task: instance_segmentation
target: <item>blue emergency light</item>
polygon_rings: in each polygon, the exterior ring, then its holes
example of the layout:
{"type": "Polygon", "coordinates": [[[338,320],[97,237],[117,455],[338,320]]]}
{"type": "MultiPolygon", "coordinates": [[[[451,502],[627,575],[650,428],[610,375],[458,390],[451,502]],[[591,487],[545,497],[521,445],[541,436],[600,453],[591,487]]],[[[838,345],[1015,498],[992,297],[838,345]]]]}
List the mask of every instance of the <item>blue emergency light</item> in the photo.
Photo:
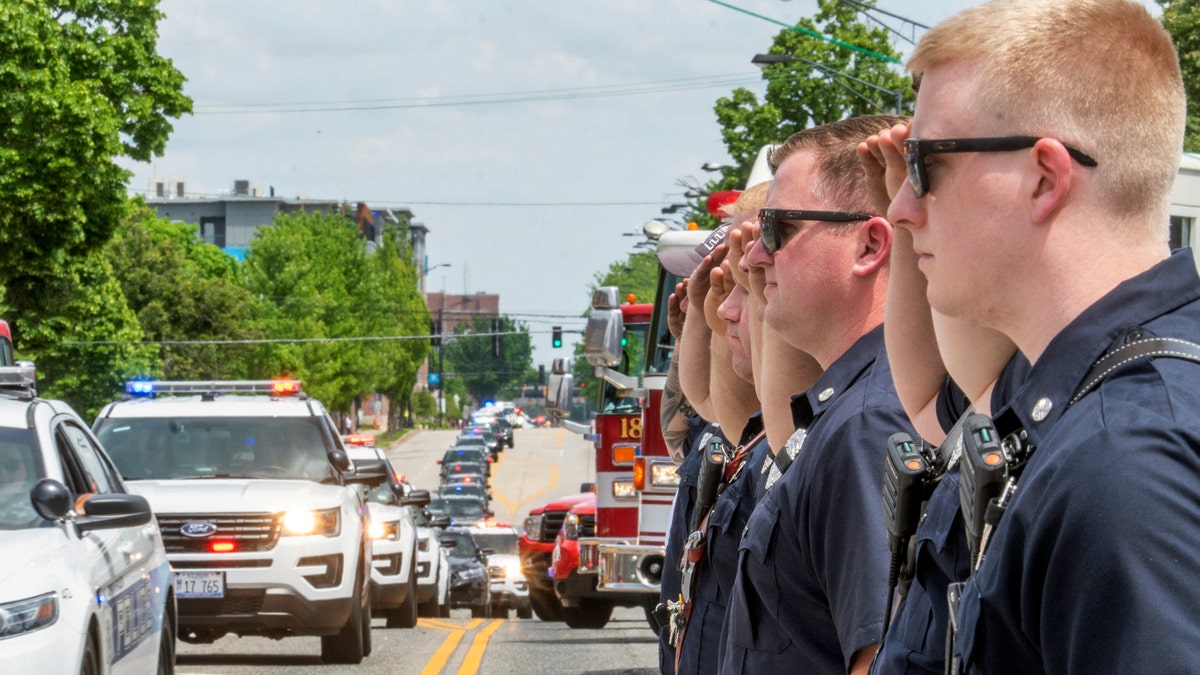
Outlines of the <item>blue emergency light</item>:
{"type": "Polygon", "coordinates": [[[126,381],[126,392],[134,396],[149,396],[154,394],[154,382],[143,380],[126,381]]]}

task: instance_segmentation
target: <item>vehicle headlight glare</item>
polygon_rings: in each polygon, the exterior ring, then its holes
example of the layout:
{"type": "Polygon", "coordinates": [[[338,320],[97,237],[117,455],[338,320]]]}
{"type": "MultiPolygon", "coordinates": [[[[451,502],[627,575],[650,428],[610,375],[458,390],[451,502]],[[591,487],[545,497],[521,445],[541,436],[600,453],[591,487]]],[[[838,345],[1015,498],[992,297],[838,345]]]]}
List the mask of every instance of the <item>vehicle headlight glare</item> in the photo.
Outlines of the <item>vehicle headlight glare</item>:
{"type": "Polygon", "coordinates": [[[51,592],[30,598],[0,605],[0,639],[6,638],[36,630],[54,624],[58,617],[57,593],[51,592]]]}
{"type": "Polygon", "coordinates": [[[297,510],[285,512],[283,519],[283,534],[288,535],[313,535],[336,536],[339,532],[338,508],[319,511],[297,510]]]}
{"type": "Polygon", "coordinates": [[[636,491],[633,481],[623,480],[619,480],[612,483],[612,492],[614,497],[624,499],[636,498],[636,491]]]}
{"type": "Polygon", "coordinates": [[[527,538],[537,540],[540,536],[542,520],[542,515],[531,515],[524,520],[524,530],[527,538]]]}
{"type": "Polygon", "coordinates": [[[678,487],[679,483],[679,477],[674,463],[667,463],[655,463],[651,465],[651,485],[658,487],[678,487]]]}

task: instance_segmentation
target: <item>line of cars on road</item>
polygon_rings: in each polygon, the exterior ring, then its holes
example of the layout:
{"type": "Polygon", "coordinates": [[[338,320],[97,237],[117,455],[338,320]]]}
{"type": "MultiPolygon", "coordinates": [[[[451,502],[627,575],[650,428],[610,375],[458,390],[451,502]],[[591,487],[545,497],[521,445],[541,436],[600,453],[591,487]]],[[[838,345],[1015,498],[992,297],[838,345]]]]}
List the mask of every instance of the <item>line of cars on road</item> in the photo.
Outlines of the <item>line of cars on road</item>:
{"type": "Polygon", "coordinates": [[[505,441],[502,433],[478,420],[479,424],[468,426],[439,460],[441,484],[436,498],[429,504],[429,511],[452,520],[452,526],[444,531],[442,537],[449,547],[451,575],[451,607],[468,607],[474,617],[506,616],[510,609],[520,618],[531,618],[528,583],[521,571],[517,551],[518,534],[511,524],[495,522],[491,505],[490,480],[493,466],[505,446],[513,447],[511,436],[505,441]]]}

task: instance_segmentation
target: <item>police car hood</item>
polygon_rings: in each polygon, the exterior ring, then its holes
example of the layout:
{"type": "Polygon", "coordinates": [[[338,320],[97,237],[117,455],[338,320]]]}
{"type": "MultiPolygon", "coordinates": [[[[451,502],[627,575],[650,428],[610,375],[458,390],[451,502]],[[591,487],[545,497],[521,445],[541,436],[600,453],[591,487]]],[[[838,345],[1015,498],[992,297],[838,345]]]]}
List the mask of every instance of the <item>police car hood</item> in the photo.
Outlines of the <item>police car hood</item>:
{"type": "Polygon", "coordinates": [[[236,479],[190,479],[186,480],[145,480],[127,481],[126,485],[129,490],[146,498],[155,512],[160,514],[177,513],[218,513],[277,512],[299,508],[310,509],[333,508],[342,504],[345,487],[326,485],[304,480],[236,479]]]}
{"type": "Polygon", "coordinates": [[[44,578],[52,575],[57,568],[52,562],[62,557],[58,552],[63,548],[66,540],[59,527],[41,527],[3,532],[3,553],[0,557],[0,602],[32,594],[25,592],[33,590],[39,593],[53,589],[54,579],[44,578]],[[19,588],[15,595],[7,591],[13,590],[14,582],[19,588]]]}

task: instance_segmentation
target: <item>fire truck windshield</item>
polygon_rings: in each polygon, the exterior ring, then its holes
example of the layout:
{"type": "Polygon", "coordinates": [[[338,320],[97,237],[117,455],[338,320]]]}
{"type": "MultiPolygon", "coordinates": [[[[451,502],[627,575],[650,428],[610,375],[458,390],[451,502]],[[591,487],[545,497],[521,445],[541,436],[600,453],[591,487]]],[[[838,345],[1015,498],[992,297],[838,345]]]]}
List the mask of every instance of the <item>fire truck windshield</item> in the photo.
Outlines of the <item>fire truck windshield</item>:
{"type": "Polygon", "coordinates": [[[658,284],[651,325],[652,348],[647,355],[648,360],[645,371],[652,373],[666,373],[669,368],[675,341],[668,328],[667,322],[666,299],[681,279],[665,270],[665,268],[660,268],[658,284]]]}

